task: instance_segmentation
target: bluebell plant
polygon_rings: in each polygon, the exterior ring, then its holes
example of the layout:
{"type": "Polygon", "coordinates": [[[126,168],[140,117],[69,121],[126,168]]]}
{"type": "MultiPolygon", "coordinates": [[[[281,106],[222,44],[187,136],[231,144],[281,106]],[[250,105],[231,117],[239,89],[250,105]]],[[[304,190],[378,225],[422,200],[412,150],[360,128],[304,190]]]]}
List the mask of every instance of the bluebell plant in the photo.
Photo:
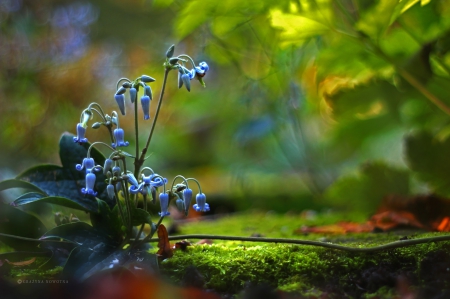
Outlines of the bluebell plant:
{"type": "Polygon", "coordinates": [[[192,203],[192,190],[189,186],[189,182],[194,182],[197,186],[199,191],[196,197],[196,202],[192,207],[195,211],[208,212],[209,207],[199,182],[193,178],[186,178],[180,175],[175,177],[170,188],[166,178],[156,173],[149,167],[143,167],[161,106],[168,73],[172,70],[178,70],[178,84],[180,88],[184,85],[189,92],[191,87],[190,81],[196,79],[205,87],[203,79],[209,69],[207,62],[202,62],[197,65],[191,57],[185,54],[174,57],[174,45],[166,53],[166,59],[164,63],[165,74],[160,97],[145,146],[141,149],[139,145],[138,94],[142,91],[140,102],[144,121],[150,120],[150,108],[153,97],[151,85],[156,80],[149,75],[142,75],[134,80],[123,78],[118,80],[114,97],[121,115],[127,117],[127,102],[124,95],[128,92],[130,101],[134,108],[134,122],[135,150],[134,155],[126,151],[130,143],[125,139],[125,130],[120,126],[119,115],[116,111],[112,111],[110,115],[106,114],[99,103],[91,103],[81,114],[80,121],[76,126],[77,137],[73,137],[75,146],[88,142],[86,135],[89,122],[96,116],[100,117],[100,121],[93,123],[91,127],[98,130],[102,126],[106,127],[111,143],[96,141],[89,145],[86,157],[76,166],[76,170],[85,172],[85,186],[80,190],[82,194],[96,196],[97,192],[95,187],[96,179],[96,173],[102,172],[106,179],[108,197],[116,205],[123,224],[122,228],[125,232],[124,243],[133,239],[132,230],[135,222],[132,218],[140,198],[144,201],[144,211],[147,211],[148,202],[155,203],[158,198],[160,203],[159,221],[155,223],[150,223],[151,231],[145,238],[141,238],[145,223],[141,225],[135,242],[145,242],[152,237],[164,217],[171,215],[168,208],[171,201],[175,201],[176,206],[187,215],[192,203]],[[105,160],[104,165],[96,165],[94,159],[90,155],[91,149],[100,146],[109,151],[109,157],[105,160]],[[134,169],[130,169],[129,159],[134,159],[134,169]],[[175,184],[176,180],[182,180],[183,183],[175,184]],[[185,65],[191,64],[191,70],[185,65]]]}
{"type": "Polygon", "coordinates": [[[209,69],[207,62],[202,62],[197,65],[190,56],[183,54],[174,57],[174,45],[167,51],[163,66],[165,71],[160,94],[156,108],[152,109],[153,94],[152,89],[155,79],[147,75],[142,75],[133,80],[122,78],[118,80],[112,101],[117,102],[118,111],[105,112],[101,105],[95,102],[88,105],[81,113],[80,118],[75,127],[76,136],[66,133],[62,135],[59,145],[59,152],[62,165],[39,165],[26,170],[15,178],[0,182],[0,191],[12,188],[22,188],[31,191],[20,196],[9,205],[0,203],[0,211],[21,216],[11,218],[20,220],[19,224],[0,227],[0,241],[16,249],[22,250],[30,246],[30,236],[34,245],[32,252],[13,252],[18,255],[37,254],[50,257],[48,261],[55,260],[57,266],[64,266],[64,273],[82,280],[99,271],[113,267],[132,265],[136,261],[141,262],[140,267],[157,267],[156,256],[146,251],[148,245],[164,218],[170,215],[170,208],[171,203],[187,216],[191,209],[201,212],[209,212],[209,207],[199,182],[195,179],[177,175],[171,181],[148,166],[144,165],[160,111],[169,72],[173,70],[177,71],[179,88],[183,86],[190,92],[192,80],[196,80],[205,87],[204,78],[209,69]],[[20,210],[18,207],[32,203],[49,203],[89,212],[90,224],[81,221],[75,216],[66,219],[59,213],[55,214],[55,222],[57,226],[47,230],[39,219],[20,210]],[[143,122],[152,122],[144,146],[139,143],[139,119],[140,110],[143,116],[143,122]],[[127,105],[133,107],[131,115],[134,119],[134,132],[122,126],[120,121],[122,117],[128,117],[127,105]],[[90,140],[90,130],[102,129],[106,128],[106,139],[99,141],[90,140]],[[159,200],[160,210],[156,216],[157,221],[153,222],[149,207],[150,203],[155,204],[159,200]],[[27,227],[26,235],[18,236],[14,235],[16,226],[27,227]],[[134,138],[134,149],[130,149],[130,138],[134,138]],[[193,203],[193,189],[199,191],[193,203]],[[150,229],[144,232],[144,228],[148,223],[150,229]],[[23,223],[23,219],[27,219],[28,226],[23,223]]]}

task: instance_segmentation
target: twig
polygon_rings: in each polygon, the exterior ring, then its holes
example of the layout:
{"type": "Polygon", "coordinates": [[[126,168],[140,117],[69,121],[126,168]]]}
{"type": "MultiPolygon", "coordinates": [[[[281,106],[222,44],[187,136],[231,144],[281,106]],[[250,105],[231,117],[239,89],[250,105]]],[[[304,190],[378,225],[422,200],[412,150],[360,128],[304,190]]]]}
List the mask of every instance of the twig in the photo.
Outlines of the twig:
{"type": "MultiPolygon", "coordinates": [[[[365,248],[361,248],[344,246],[325,242],[304,240],[281,238],[246,237],[216,235],[199,234],[171,236],[167,237],[171,241],[175,240],[194,239],[211,239],[222,240],[241,241],[254,242],[277,243],[289,244],[306,245],[323,247],[356,253],[368,253],[404,247],[431,242],[435,242],[450,241],[450,235],[423,238],[407,240],[401,240],[377,246],[365,248]]],[[[159,238],[153,238],[148,240],[148,242],[158,242],[159,238]]]]}

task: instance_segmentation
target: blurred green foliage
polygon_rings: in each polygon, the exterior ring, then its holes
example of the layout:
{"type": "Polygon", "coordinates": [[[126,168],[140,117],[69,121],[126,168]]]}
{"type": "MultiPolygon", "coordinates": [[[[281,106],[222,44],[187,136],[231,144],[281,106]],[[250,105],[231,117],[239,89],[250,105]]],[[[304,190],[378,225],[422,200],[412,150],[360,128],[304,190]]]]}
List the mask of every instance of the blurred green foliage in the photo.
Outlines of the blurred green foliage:
{"type": "MultiPolygon", "coordinates": [[[[450,131],[449,112],[450,100],[450,6],[446,0],[391,0],[221,1],[156,0],[152,1],[47,1],[38,5],[30,0],[8,0],[0,4],[0,110],[1,169],[19,172],[35,162],[57,162],[57,144],[62,131],[74,132],[80,111],[92,101],[100,102],[107,109],[116,109],[113,97],[116,81],[121,77],[135,77],[145,72],[162,82],[164,53],[170,44],[175,43],[178,51],[190,52],[196,61],[207,61],[211,69],[206,78],[207,89],[198,85],[189,93],[176,89],[176,76],[172,74],[150,151],[149,166],[168,176],[189,172],[201,181],[217,209],[225,211],[255,207],[280,211],[332,207],[373,212],[382,198],[389,194],[411,195],[420,192],[434,192],[444,196],[450,196],[450,182],[446,175],[450,166],[447,156],[450,131]]],[[[90,130],[87,138],[101,139],[98,132],[90,130]]],[[[131,128],[132,122],[131,118],[121,120],[122,126],[131,128]]]]}

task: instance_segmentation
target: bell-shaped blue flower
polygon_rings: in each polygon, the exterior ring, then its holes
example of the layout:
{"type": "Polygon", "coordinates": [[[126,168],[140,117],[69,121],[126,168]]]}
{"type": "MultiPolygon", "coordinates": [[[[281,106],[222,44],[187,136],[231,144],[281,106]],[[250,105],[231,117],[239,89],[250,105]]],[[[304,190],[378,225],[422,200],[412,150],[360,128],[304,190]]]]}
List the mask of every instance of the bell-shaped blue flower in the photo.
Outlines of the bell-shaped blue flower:
{"type": "Polygon", "coordinates": [[[80,171],[84,169],[86,170],[86,173],[90,173],[93,169],[95,165],[94,159],[92,158],[84,158],[82,162],[82,164],[77,164],[76,166],[76,170],[80,171]]]}
{"type": "Polygon", "coordinates": [[[116,94],[115,97],[115,99],[117,103],[122,114],[123,115],[127,114],[126,113],[125,104],[125,98],[124,94],[116,94]]]}
{"type": "Polygon", "coordinates": [[[80,143],[79,144],[88,142],[87,138],[85,138],[86,128],[80,123],[78,123],[76,129],[77,133],[77,137],[73,137],[73,141],[76,143],[80,143]]]}
{"type": "Polygon", "coordinates": [[[98,193],[93,190],[94,189],[96,177],[93,173],[90,172],[86,174],[86,178],[85,180],[86,184],[86,188],[82,188],[81,191],[84,194],[96,196],[97,194],[98,193]]]}
{"type": "Polygon", "coordinates": [[[188,188],[187,188],[183,190],[183,195],[185,207],[185,212],[187,213],[192,200],[192,190],[188,188]]]}
{"type": "Polygon", "coordinates": [[[158,214],[162,217],[170,215],[170,214],[168,211],[169,195],[166,193],[160,193],[159,198],[160,200],[161,212],[158,214]]]}
{"type": "Polygon", "coordinates": [[[194,210],[195,210],[198,212],[208,212],[210,209],[209,205],[210,204],[206,203],[206,198],[205,194],[201,193],[196,195],[196,201],[197,203],[193,205],[194,210]]]}
{"type": "Polygon", "coordinates": [[[150,102],[150,97],[146,95],[145,95],[141,97],[141,103],[144,114],[144,120],[148,120],[150,118],[149,114],[150,102]]]}
{"type": "Polygon", "coordinates": [[[131,102],[134,103],[136,100],[137,96],[137,92],[136,88],[133,87],[129,90],[131,102]]]}
{"type": "Polygon", "coordinates": [[[124,141],[124,130],[121,128],[116,128],[114,131],[115,143],[112,143],[112,147],[114,148],[119,147],[125,147],[129,145],[129,143],[128,141],[124,141]]]}

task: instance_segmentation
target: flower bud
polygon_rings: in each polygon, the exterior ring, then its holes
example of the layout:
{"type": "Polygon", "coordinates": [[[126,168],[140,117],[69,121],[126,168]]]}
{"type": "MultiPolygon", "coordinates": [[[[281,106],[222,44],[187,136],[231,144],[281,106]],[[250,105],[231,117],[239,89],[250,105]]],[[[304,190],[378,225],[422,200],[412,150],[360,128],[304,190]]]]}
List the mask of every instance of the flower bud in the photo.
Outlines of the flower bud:
{"type": "Polygon", "coordinates": [[[144,94],[148,96],[150,99],[151,101],[152,99],[152,91],[150,86],[146,85],[144,88],[144,94]]]}
{"type": "Polygon", "coordinates": [[[187,215],[189,208],[192,198],[192,190],[188,188],[184,190],[183,191],[183,195],[185,207],[185,212],[187,215]]]}
{"type": "Polygon", "coordinates": [[[113,162],[112,160],[108,158],[109,159],[105,159],[104,167],[103,169],[103,173],[106,175],[107,172],[112,168],[113,162]]]}
{"type": "Polygon", "coordinates": [[[171,58],[173,56],[174,52],[174,45],[173,46],[172,44],[166,52],[166,56],[167,58],[171,58]]]}
{"type": "Polygon", "coordinates": [[[139,184],[137,180],[133,174],[129,173],[128,175],[127,173],[127,177],[130,184],[134,186],[138,186],[139,184]]]}
{"type": "Polygon", "coordinates": [[[117,95],[116,93],[115,98],[115,99],[117,103],[122,114],[123,115],[125,115],[126,111],[125,113],[125,98],[124,94],[117,95]]]}
{"type": "Polygon", "coordinates": [[[114,185],[110,184],[107,187],[107,193],[110,199],[113,200],[114,200],[115,196],[114,185]]]}
{"type": "Polygon", "coordinates": [[[176,205],[178,210],[181,212],[185,212],[185,204],[183,200],[179,198],[176,201],[176,205]]]}
{"type": "Polygon", "coordinates": [[[148,120],[150,118],[149,114],[150,100],[149,96],[145,95],[141,97],[141,103],[144,115],[144,120],[148,120]]]}
{"type": "Polygon", "coordinates": [[[155,79],[151,77],[146,75],[142,75],[140,79],[141,79],[141,81],[146,83],[150,83],[155,81],[155,79]]]}
{"type": "Polygon", "coordinates": [[[136,100],[137,96],[137,92],[136,88],[132,87],[131,89],[130,87],[130,92],[129,90],[131,102],[134,103],[136,100]]]}
{"type": "Polygon", "coordinates": [[[181,79],[182,74],[180,71],[178,74],[178,88],[181,88],[183,86],[183,82],[182,77],[181,79]]]}
{"type": "Polygon", "coordinates": [[[127,82],[124,82],[122,85],[122,87],[126,88],[130,88],[131,87],[131,83],[127,82]]]}
{"type": "Polygon", "coordinates": [[[91,127],[94,129],[97,129],[101,127],[102,123],[98,122],[94,123],[91,127]]]}
{"type": "Polygon", "coordinates": [[[181,79],[184,84],[185,85],[187,90],[190,92],[190,78],[188,74],[183,74],[182,76],[181,74],[181,79]]]}
{"type": "Polygon", "coordinates": [[[178,63],[179,59],[178,57],[172,57],[174,58],[170,58],[169,61],[170,64],[174,65],[178,63]]]}
{"type": "Polygon", "coordinates": [[[123,87],[121,87],[116,91],[116,95],[121,95],[125,93],[126,92],[126,88],[122,86],[123,87]]]}

